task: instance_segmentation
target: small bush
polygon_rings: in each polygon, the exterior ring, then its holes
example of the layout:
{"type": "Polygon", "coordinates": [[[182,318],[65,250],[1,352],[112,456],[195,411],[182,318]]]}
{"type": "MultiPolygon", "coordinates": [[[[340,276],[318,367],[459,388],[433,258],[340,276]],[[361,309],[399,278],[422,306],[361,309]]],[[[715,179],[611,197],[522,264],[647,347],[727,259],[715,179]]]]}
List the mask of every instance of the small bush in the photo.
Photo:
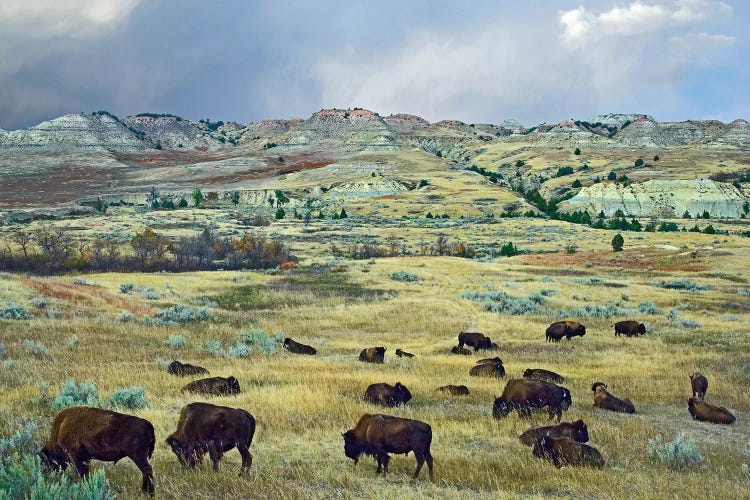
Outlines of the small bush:
{"type": "Polygon", "coordinates": [[[559,317],[574,317],[597,318],[611,318],[619,316],[625,316],[629,315],[630,311],[623,309],[616,304],[609,302],[603,305],[595,304],[587,304],[583,306],[577,306],[567,309],[558,310],[555,314],[559,317]]]}
{"type": "Polygon", "coordinates": [[[398,281],[406,282],[415,283],[419,282],[419,277],[414,274],[402,271],[398,271],[391,274],[391,279],[398,281]]]}
{"type": "Polygon", "coordinates": [[[41,358],[49,356],[49,351],[45,345],[40,342],[36,342],[30,339],[26,339],[24,342],[24,347],[28,353],[37,358],[41,358]]]}
{"type": "Polygon", "coordinates": [[[207,340],[200,348],[207,351],[217,357],[225,356],[225,352],[223,349],[219,341],[211,340],[207,340]]]}
{"type": "Polygon", "coordinates": [[[652,286],[665,289],[685,290],[693,292],[699,291],[710,290],[713,288],[711,285],[698,285],[697,283],[687,280],[676,280],[669,282],[665,281],[661,281],[653,283],[652,286]]]}
{"type": "Polygon", "coordinates": [[[127,284],[121,284],[120,287],[120,292],[124,294],[128,294],[132,292],[134,287],[134,285],[129,283],[127,284]]]}
{"type": "Polygon", "coordinates": [[[47,307],[49,304],[49,302],[47,298],[43,296],[37,296],[32,299],[32,303],[35,307],[39,309],[43,309],[47,307]]]}
{"type": "Polygon", "coordinates": [[[173,326],[190,322],[208,320],[211,316],[209,311],[205,308],[195,309],[185,305],[178,305],[165,309],[159,310],[154,317],[145,317],[144,322],[150,326],[173,326]]]}
{"type": "Polygon", "coordinates": [[[683,434],[679,434],[673,441],[663,443],[659,435],[653,440],[649,440],[648,455],[652,460],[660,462],[671,469],[678,470],[682,470],[697,467],[702,463],[702,458],[694,442],[683,434]]]}
{"type": "Polygon", "coordinates": [[[68,348],[73,349],[77,348],[79,344],[79,339],[77,335],[72,335],[66,339],[66,343],[68,347],[68,348]]]}
{"type": "Polygon", "coordinates": [[[2,343],[0,343],[0,360],[4,360],[7,356],[7,350],[4,344],[2,343]]]}
{"type": "Polygon", "coordinates": [[[60,317],[60,313],[53,309],[48,309],[46,314],[49,319],[59,319],[60,317]]]}
{"type": "Polygon", "coordinates": [[[133,318],[133,314],[129,311],[123,311],[118,314],[117,319],[119,322],[126,323],[130,322],[133,318]]]}
{"type": "Polygon", "coordinates": [[[659,315],[664,314],[663,310],[657,308],[653,302],[649,301],[643,301],[638,306],[638,312],[642,314],[653,315],[659,315]]]}
{"type": "Polygon", "coordinates": [[[132,410],[138,409],[147,408],[149,405],[145,397],[145,389],[139,386],[129,386],[131,387],[117,389],[108,399],[108,404],[114,407],[132,410]]]}
{"type": "Polygon", "coordinates": [[[142,297],[147,300],[157,300],[161,298],[161,295],[152,290],[147,290],[143,295],[142,297]]]}
{"type": "Polygon", "coordinates": [[[206,297],[201,297],[192,301],[193,304],[199,306],[207,308],[218,308],[220,307],[218,303],[206,297]]]}
{"type": "Polygon", "coordinates": [[[78,385],[74,379],[69,379],[64,382],[58,395],[52,402],[52,408],[57,411],[70,406],[79,405],[93,406],[96,407],[100,406],[99,394],[97,389],[93,382],[86,381],[78,385]]]}
{"type": "Polygon", "coordinates": [[[14,370],[18,367],[17,366],[16,362],[10,359],[7,359],[2,361],[2,369],[10,371],[10,370],[14,370]]]}
{"type": "Polygon", "coordinates": [[[239,343],[231,348],[227,351],[227,356],[237,358],[246,357],[250,355],[250,350],[248,346],[244,344],[239,343]]]}
{"type": "Polygon", "coordinates": [[[532,298],[518,297],[508,295],[503,292],[487,292],[485,293],[477,292],[471,293],[463,293],[460,297],[470,300],[482,302],[484,310],[503,314],[516,315],[527,315],[540,314],[542,311],[541,302],[538,301],[541,295],[532,298]]]}
{"type": "Polygon", "coordinates": [[[184,348],[187,344],[186,338],[182,335],[176,334],[169,337],[166,342],[167,346],[175,349],[179,349],[184,348]]]}
{"type": "Polygon", "coordinates": [[[35,315],[28,313],[22,305],[7,301],[5,307],[0,308],[0,318],[12,320],[25,320],[33,318],[35,315]]]}
{"type": "Polygon", "coordinates": [[[249,347],[252,351],[256,351],[268,355],[274,354],[277,349],[277,345],[283,342],[283,337],[280,341],[278,337],[271,337],[262,329],[258,328],[254,328],[250,330],[238,333],[238,345],[244,345],[249,347]]]}
{"type": "Polygon", "coordinates": [[[683,328],[688,329],[693,329],[701,327],[700,323],[696,321],[688,319],[689,320],[684,320],[680,322],[680,326],[683,328]]]}
{"type": "Polygon", "coordinates": [[[750,297],[750,289],[739,289],[737,292],[738,295],[745,297],[750,297]]]}
{"type": "Polygon", "coordinates": [[[77,278],[73,280],[73,284],[76,285],[81,285],[85,286],[91,284],[85,279],[81,278],[77,278]]]}
{"type": "Polygon", "coordinates": [[[515,256],[519,254],[519,250],[512,242],[508,242],[501,247],[499,255],[509,257],[515,256]]]}

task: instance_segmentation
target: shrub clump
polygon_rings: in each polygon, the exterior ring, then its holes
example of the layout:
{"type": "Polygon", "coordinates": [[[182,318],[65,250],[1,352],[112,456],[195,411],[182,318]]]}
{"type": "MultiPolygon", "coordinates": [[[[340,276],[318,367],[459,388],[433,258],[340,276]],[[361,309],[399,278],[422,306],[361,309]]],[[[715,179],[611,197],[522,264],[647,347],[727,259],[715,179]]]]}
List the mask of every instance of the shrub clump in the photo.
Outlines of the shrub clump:
{"type": "Polygon", "coordinates": [[[200,348],[207,351],[217,357],[225,356],[226,352],[223,349],[219,341],[211,340],[207,340],[200,348]]]}
{"type": "Polygon", "coordinates": [[[157,293],[153,290],[149,289],[144,293],[142,297],[147,300],[159,300],[161,297],[161,295],[157,293]]]}
{"type": "Polygon", "coordinates": [[[68,348],[73,349],[77,348],[79,344],[79,339],[77,335],[72,335],[66,339],[66,343],[68,347],[68,348]]]}
{"type": "Polygon", "coordinates": [[[661,309],[657,308],[653,302],[649,301],[643,301],[638,306],[638,312],[642,314],[653,315],[660,315],[664,313],[661,309]]]}
{"type": "Polygon", "coordinates": [[[750,289],[739,289],[737,292],[738,295],[746,297],[750,297],[750,289]]]}
{"type": "Polygon", "coordinates": [[[588,304],[581,306],[577,306],[567,309],[557,311],[556,315],[559,317],[574,317],[597,318],[610,318],[618,316],[625,316],[629,315],[629,311],[620,307],[617,304],[609,302],[602,305],[596,304],[588,304]]]}
{"type": "Polygon", "coordinates": [[[132,410],[146,408],[149,406],[148,402],[145,396],[145,389],[139,386],[132,386],[118,389],[108,398],[108,404],[114,407],[132,410]]]}
{"type": "Polygon", "coordinates": [[[243,345],[248,347],[251,352],[259,352],[270,356],[276,352],[277,348],[284,340],[283,334],[275,334],[273,337],[268,335],[262,328],[254,328],[250,330],[238,333],[238,345],[243,345]]]}
{"type": "Polygon", "coordinates": [[[39,295],[41,296],[37,296],[32,299],[32,303],[35,307],[39,309],[43,309],[47,307],[49,305],[49,301],[46,297],[39,295]]]}
{"type": "Polygon", "coordinates": [[[185,347],[187,343],[186,338],[182,335],[176,334],[169,337],[166,342],[167,346],[176,349],[180,349],[185,347]]]}
{"type": "Polygon", "coordinates": [[[655,440],[649,440],[648,454],[651,459],[662,463],[671,469],[680,470],[688,469],[698,466],[702,463],[702,458],[695,443],[683,434],[679,434],[672,442],[662,442],[661,437],[657,436],[655,440]]]}
{"type": "Polygon", "coordinates": [[[41,358],[49,356],[49,351],[43,343],[34,341],[35,340],[27,339],[24,342],[24,347],[28,353],[37,358],[41,358]]]}
{"type": "Polygon", "coordinates": [[[25,320],[33,318],[35,316],[32,314],[27,312],[24,306],[8,301],[4,307],[0,308],[0,318],[12,320],[25,320]]]}
{"type": "Polygon", "coordinates": [[[128,294],[132,292],[134,287],[134,285],[129,283],[125,284],[121,284],[120,287],[120,292],[124,294],[128,294]]]}
{"type": "Polygon", "coordinates": [[[653,283],[652,286],[665,289],[685,290],[693,292],[699,291],[710,290],[713,288],[711,285],[698,285],[697,283],[687,280],[677,280],[669,282],[664,280],[653,283]]]}
{"type": "Polygon", "coordinates": [[[503,292],[465,292],[460,297],[470,300],[482,302],[484,310],[498,313],[514,315],[528,315],[539,314],[543,311],[541,306],[546,300],[541,294],[535,294],[528,297],[519,297],[511,296],[503,292]]]}
{"type": "Polygon", "coordinates": [[[391,274],[391,279],[398,281],[414,283],[419,283],[419,278],[417,275],[403,271],[399,271],[391,274]]]}
{"type": "Polygon", "coordinates": [[[90,381],[86,381],[78,385],[74,379],[68,379],[63,384],[59,393],[52,402],[52,408],[57,411],[70,406],[79,405],[83,405],[96,407],[100,406],[99,393],[94,383],[90,381]]]}
{"type": "Polygon", "coordinates": [[[133,314],[129,311],[125,310],[125,311],[120,312],[117,317],[118,322],[126,323],[130,322],[133,318],[133,314]]]}
{"type": "Polygon", "coordinates": [[[159,310],[154,317],[144,317],[144,322],[150,326],[173,326],[190,322],[208,320],[211,316],[209,311],[205,308],[195,309],[185,305],[180,304],[166,309],[159,310]]]}
{"type": "Polygon", "coordinates": [[[0,360],[4,360],[7,356],[7,350],[4,344],[2,343],[0,343],[0,360]]]}

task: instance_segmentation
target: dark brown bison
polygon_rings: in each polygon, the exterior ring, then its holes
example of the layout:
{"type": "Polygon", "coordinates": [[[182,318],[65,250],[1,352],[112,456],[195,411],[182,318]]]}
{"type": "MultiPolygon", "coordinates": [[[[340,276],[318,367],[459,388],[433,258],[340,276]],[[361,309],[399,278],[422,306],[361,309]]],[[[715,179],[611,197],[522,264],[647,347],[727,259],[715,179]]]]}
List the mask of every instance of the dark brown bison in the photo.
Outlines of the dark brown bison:
{"type": "Polygon", "coordinates": [[[316,355],[317,351],[314,347],[297,342],[290,338],[285,338],[283,345],[283,348],[290,352],[295,354],[310,355],[316,355]]]}
{"type": "Polygon", "coordinates": [[[529,416],[534,411],[547,408],[550,419],[556,416],[559,423],[563,412],[569,408],[572,402],[570,390],[552,383],[523,378],[509,380],[501,396],[495,399],[493,406],[493,418],[501,418],[507,416],[513,409],[517,410],[520,416],[529,416]]]}
{"type": "Polygon", "coordinates": [[[442,386],[436,390],[449,393],[453,395],[469,395],[470,393],[468,387],[464,385],[448,385],[442,386]]]}
{"type": "Polygon", "coordinates": [[[226,395],[239,394],[241,391],[239,383],[235,377],[231,376],[226,378],[220,377],[213,377],[196,380],[184,386],[181,391],[184,391],[208,395],[226,395]]]}
{"type": "Polygon", "coordinates": [[[466,345],[473,347],[475,352],[481,349],[492,349],[492,343],[490,338],[481,333],[475,332],[460,332],[458,336],[458,346],[462,348],[466,345]]]}
{"type": "Polygon", "coordinates": [[[699,373],[695,373],[690,376],[693,394],[693,397],[699,400],[703,400],[707,391],[708,387],[708,382],[707,378],[703,375],[699,373]]]}
{"type": "Polygon", "coordinates": [[[709,404],[695,398],[688,398],[688,411],[695,420],[719,424],[731,424],[736,421],[736,417],[725,408],[709,404]]]}
{"type": "Polygon", "coordinates": [[[558,341],[565,336],[568,340],[575,336],[584,336],[586,332],[585,326],[575,321],[566,320],[553,323],[546,329],[546,342],[558,341]]]}
{"type": "Polygon", "coordinates": [[[554,372],[548,370],[542,369],[526,369],[523,375],[524,378],[528,378],[538,380],[559,384],[564,382],[564,377],[554,372]]]}
{"type": "Polygon", "coordinates": [[[615,330],[615,336],[625,335],[629,337],[634,336],[642,335],[646,333],[645,325],[636,321],[629,320],[627,321],[620,321],[611,326],[613,326],[615,330]]]}
{"type": "Polygon", "coordinates": [[[55,417],[48,442],[41,450],[41,459],[46,466],[56,470],[65,469],[71,461],[79,475],[88,475],[90,459],[94,459],[103,461],[116,462],[125,457],[130,458],[142,473],[142,492],[154,495],[154,484],[153,471],[149,461],[153,453],[155,445],[154,428],[150,422],[141,418],[108,410],[83,406],[74,406],[61,410],[55,417]]]}
{"type": "Polygon", "coordinates": [[[194,365],[188,364],[184,364],[179,361],[175,360],[170,363],[167,370],[169,374],[177,376],[183,376],[198,375],[209,374],[208,370],[202,367],[194,365]]]}
{"type": "Polygon", "coordinates": [[[592,391],[594,391],[594,406],[611,411],[633,414],[636,412],[634,405],[629,399],[622,399],[613,395],[607,390],[607,386],[602,382],[595,382],[592,386],[592,391]]]}
{"type": "Polygon", "coordinates": [[[582,466],[589,466],[600,468],[604,466],[604,461],[602,456],[599,451],[588,445],[573,440],[566,437],[561,437],[557,438],[543,435],[534,443],[533,450],[534,456],[552,461],[555,466],[559,468],[565,465],[582,466]]]}
{"type": "Polygon", "coordinates": [[[464,355],[471,355],[472,353],[473,352],[465,348],[463,348],[457,345],[458,346],[454,346],[451,350],[451,353],[455,354],[464,355]]]}
{"type": "Polygon", "coordinates": [[[251,467],[253,458],[249,450],[255,432],[256,422],[253,416],[245,410],[213,405],[206,403],[195,402],[189,404],[182,408],[176,431],[165,440],[183,466],[193,468],[202,462],[203,455],[207,452],[212,461],[214,471],[218,471],[220,461],[224,453],[236,447],[242,458],[240,475],[251,467]]]}
{"type": "Polygon", "coordinates": [[[360,352],[359,357],[359,361],[371,363],[377,363],[382,364],[384,361],[384,357],[386,349],[388,348],[380,346],[378,347],[373,347],[364,349],[360,352]]]}
{"type": "Polygon", "coordinates": [[[378,414],[365,414],[360,419],[355,428],[350,430],[343,434],[345,455],[349,458],[353,459],[356,465],[360,456],[364,453],[375,457],[377,461],[377,472],[380,473],[382,468],[385,477],[388,471],[389,453],[406,454],[413,451],[418,464],[413,478],[418,477],[425,461],[427,462],[430,478],[433,479],[433,458],[430,452],[432,436],[431,426],[421,421],[378,414]]]}
{"type": "Polygon", "coordinates": [[[478,364],[493,363],[503,363],[501,359],[502,358],[496,357],[492,358],[487,358],[481,359],[476,362],[477,366],[478,364]]]}
{"type": "Polygon", "coordinates": [[[502,362],[489,362],[487,363],[480,363],[476,365],[470,369],[469,374],[471,376],[490,377],[501,378],[505,376],[505,370],[502,362]]]}
{"type": "Polygon", "coordinates": [[[580,419],[571,423],[565,422],[551,426],[534,426],[523,433],[519,436],[519,440],[524,444],[530,446],[534,445],[540,436],[556,437],[565,437],[583,443],[588,442],[589,438],[586,424],[580,419]]]}
{"type": "Polygon", "coordinates": [[[390,407],[405,405],[413,397],[407,387],[398,382],[394,386],[384,383],[371,384],[367,389],[365,393],[364,399],[374,404],[390,407]]]}
{"type": "Polygon", "coordinates": [[[397,357],[415,358],[414,354],[404,351],[400,349],[396,349],[395,353],[397,357]]]}

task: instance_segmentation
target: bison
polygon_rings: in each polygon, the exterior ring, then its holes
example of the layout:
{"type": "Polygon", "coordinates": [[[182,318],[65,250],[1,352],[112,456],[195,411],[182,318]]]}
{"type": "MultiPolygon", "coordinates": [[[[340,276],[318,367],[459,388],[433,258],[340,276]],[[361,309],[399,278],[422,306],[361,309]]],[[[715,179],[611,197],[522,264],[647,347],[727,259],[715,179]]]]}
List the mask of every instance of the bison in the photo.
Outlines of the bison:
{"type": "Polygon", "coordinates": [[[550,382],[558,384],[564,382],[564,377],[554,372],[548,370],[542,369],[526,369],[523,375],[524,378],[528,378],[543,381],[550,382]]]}
{"type": "Polygon", "coordinates": [[[207,403],[193,402],[182,408],[176,431],[165,440],[183,466],[192,468],[201,463],[204,453],[208,452],[213,464],[213,470],[218,471],[220,461],[224,453],[236,447],[242,458],[240,476],[252,466],[253,457],[249,450],[255,432],[256,422],[253,416],[245,410],[213,405],[207,403]]]}
{"type": "Polygon", "coordinates": [[[413,398],[408,388],[398,381],[394,386],[384,383],[371,384],[367,389],[365,393],[364,399],[374,404],[391,407],[404,405],[413,398]]]}
{"type": "Polygon", "coordinates": [[[589,466],[600,468],[604,466],[604,461],[602,456],[599,451],[588,445],[573,440],[566,437],[561,437],[557,438],[545,435],[543,435],[534,443],[533,451],[534,456],[546,459],[551,460],[555,466],[559,468],[565,465],[582,466],[589,466]]]}
{"type": "Polygon", "coordinates": [[[177,360],[170,362],[167,371],[169,374],[182,377],[183,376],[209,374],[208,370],[202,367],[194,365],[188,364],[184,364],[177,360]]]}
{"type": "Polygon", "coordinates": [[[570,390],[552,383],[529,379],[521,378],[508,381],[501,396],[496,398],[493,405],[493,417],[497,419],[507,416],[513,409],[517,410],[520,416],[529,416],[535,410],[547,408],[550,419],[556,416],[559,424],[563,412],[569,408],[572,403],[570,390]]]}
{"type": "Polygon", "coordinates": [[[493,377],[497,378],[501,378],[505,376],[505,370],[502,362],[497,362],[479,363],[470,369],[469,374],[470,376],[493,377]]]}
{"type": "Polygon", "coordinates": [[[449,393],[453,395],[469,395],[470,393],[468,387],[464,385],[447,385],[439,387],[439,388],[436,390],[449,393]]]}
{"type": "Polygon", "coordinates": [[[152,467],[149,462],[155,448],[155,435],[153,425],[145,419],[108,410],[83,406],[73,406],[61,410],[55,417],[48,442],[41,450],[41,459],[46,466],[54,470],[65,469],[71,461],[80,476],[88,475],[90,459],[94,459],[103,461],[116,462],[125,457],[130,458],[142,473],[142,492],[154,495],[154,480],[152,467]]]}
{"type": "Polygon", "coordinates": [[[695,398],[688,398],[688,411],[695,420],[719,424],[731,424],[736,421],[736,417],[725,408],[709,404],[695,398]]]}
{"type": "Polygon", "coordinates": [[[580,419],[571,423],[565,422],[551,426],[534,426],[523,433],[519,436],[519,440],[524,444],[531,447],[541,436],[547,436],[556,438],[565,437],[581,443],[588,442],[589,438],[587,427],[585,423],[580,419]]]}
{"type": "Polygon", "coordinates": [[[283,348],[290,352],[295,354],[310,355],[317,355],[317,350],[313,347],[305,344],[299,343],[290,338],[285,338],[283,345],[283,348]]]}
{"type": "Polygon", "coordinates": [[[574,321],[567,320],[553,323],[546,329],[546,342],[558,341],[565,336],[568,340],[575,336],[584,336],[586,332],[585,326],[584,326],[579,323],[574,321]]]}
{"type": "Polygon", "coordinates": [[[359,357],[359,361],[371,363],[377,363],[381,364],[384,362],[384,358],[385,352],[388,348],[381,346],[377,347],[373,347],[364,349],[360,352],[359,357]]]}
{"type": "Polygon", "coordinates": [[[396,349],[395,353],[397,357],[415,358],[414,354],[404,351],[400,349],[396,349]]]}
{"type": "Polygon", "coordinates": [[[481,333],[475,332],[460,332],[458,336],[458,346],[462,348],[466,345],[473,347],[475,352],[481,349],[492,349],[492,343],[490,338],[481,333]]]}
{"type": "Polygon", "coordinates": [[[364,414],[354,428],[343,434],[345,455],[357,464],[359,457],[363,454],[374,456],[377,461],[377,472],[387,475],[389,458],[388,453],[405,454],[413,451],[417,462],[417,467],[413,478],[417,478],[425,461],[427,462],[430,478],[433,479],[433,458],[430,452],[430,448],[432,437],[431,427],[426,423],[416,420],[402,418],[379,414],[364,414]]]}
{"type": "Polygon", "coordinates": [[[181,391],[184,391],[208,395],[228,395],[239,394],[241,391],[239,383],[235,377],[231,376],[226,378],[220,377],[213,377],[196,380],[184,386],[181,391]]]}
{"type": "Polygon", "coordinates": [[[703,375],[699,373],[695,373],[690,376],[693,394],[693,397],[699,400],[703,400],[707,391],[708,386],[708,382],[707,378],[703,375]]]}
{"type": "Polygon", "coordinates": [[[455,354],[464,355],[471,355],[472,353],[473,352],[469,350],[460,346],[456,345],[451,349],[451,353],[455,354]]]}
{"type": "Polygon", "coordinates": [[[613,395],[607,390],[607,386],[602,382],[595,382],[592,386],[592,391],[594,391],[594,406],[611,411],[633,414],[636,412],[634,405],[629,399],[622,399],[613,395]]]}
{"type": "Polygon", "coordinates": [[[487,358],[481,359],[476,362],[477,366],[478,364],[493,363],[503,363],[501,359],[501,358],[497,357],[491,358],[487,358]]]}
{"type": "Polygon", "coordinates": [[[645,325],[636,321],[629,320],[627,321],[620,321],[611,326],[613,326],[615,330],[615,336],[625,335],[629,337],[635,336],[642,335],[646,333],[645,325]]]}

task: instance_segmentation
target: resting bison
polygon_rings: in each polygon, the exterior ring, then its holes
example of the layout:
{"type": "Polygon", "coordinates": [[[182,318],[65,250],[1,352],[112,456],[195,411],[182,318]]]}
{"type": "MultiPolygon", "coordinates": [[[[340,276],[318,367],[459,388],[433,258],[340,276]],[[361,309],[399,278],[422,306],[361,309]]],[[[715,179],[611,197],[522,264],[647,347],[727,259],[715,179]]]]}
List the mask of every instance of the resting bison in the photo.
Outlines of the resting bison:
{"type": "Polygon", "coordinates": [[[254,417],[248,412],[244,410],[197,402],[189,404],[182,408],[176,431],[165,440],[183,466],[192,468],[201,463],[204,453],[208,452],[213,464],[214,471],[218,471],[219,463],[224,453],[236,447],[242,458],[240,475],[252,466],[253,457],[249,450],[255,431],[256,423],[254,417]]]}
{"type": "Polygon", "coordinates": [[[586,331],[584,326],[577,322],[567,320],[553,323],[546,329],[546,342],[558,341],[565,336],[568,340],[575,336],[584,336],[586,331]]]}
{"type": "Polygon", "coordinates": [[[708,382],[707,378],[703,375],[699,373],[695,373],[690,376],[693,394],[693,397],[699,400],[703,400],[707,391],[708,386],[708,382]]]}
{"type": "Polygon", "coordinates": [[[544,435],[539,438],[534,444],[533,451],[534,456],[550,460],[559,468],[564,465],[585,466],[589,466],[600,468],[604,466],[604,461],[599,451],[588,445],[563,437],[557,438],[544,435]]]}
{"type": "Polygon", "coordinates": [[[220,377],[215,377],[200,379],[192,382],[184,386],[181,391],[184,391],[208,395],[226,395],[239,394],[241,391],[239,383],[235,377],[231,376],[226,378],[220,377]]]}
{"type": "Polygon", "coordinates": [[[388,407],[401,406],[405,405],[413,397],[407,387],[398,382],[394,386],[384,383],[379,383],[368,386],[364,398],[366,401],[388,407]]]}
{"type": "Polygon", "coordinates": [[[364,349],[360,352],[359,357],[359,361],[373,363],[377,363],[381,364],[384,362],[384,358],[385,352],[388,348],[380,346],[381,347],[373,347],[364,349]]]}
{"type": "Polygon", "coordinates": [[[285,338],[283,345],[283,348],[294,354],[311,355],[317,354],[317,351],[314,347],[297,342],[290,338],[285,338]]]}
{"type": "Polygon", "coordinates": [[[733,424],[737,418],[725,408],[709,404],[695,398],[690,398],[688,401],[688,409],[693,419],[701,421],[719,424],[733,424]]]}
{"type": "Polygon", "coordinates": [[[167,370],[169,374],[177,376],[185,376],[196,375],[209,374],[208,370],[202,367],[194,365],[188,364],[184,364],[179,361],[175,360],[170,363],[167,370]]]}
{"type": "Polygon", "coordinates": [[[79,475],[88,475],[90,459],[94,459],[103,461],[116,462],[125,457],[130,458],[142,473],[142,492],[154,495],[154,484],[153,471],[148,459],[152,456],[155,445],[154,428],[150,422],[141,418],[102,409],[83,406],[73,406],[62,410],[55,417],[48,443],[41,449],[41,458],[47,467],[54,469],[65,469],[71,461],[79,475]]]}
{"type": "Polygon", "coordinates": [[[481,333],[475,332],[460,332],[458,336],[458,346],[462,348],[466,345],[473,347],[475,352],[480,349],[492,349],[492,343],[490,338],[481,333]]]}
{"type": "Polygon", "coordinates": [[[634,405],[629,399],[621,399],[608,392],[606,386],[603,382],[595,382],[592,386],[592,391],[594,391],[594,406],[611,411],[633,414],[636,412],[634,405]]]}
{"type": "Polygon", "coordinates": [[[480,363],[470,369],[469,374],[470,376],[493,377],[497,378],[501,378],[505,376],[505,370],[503,364],[499,361],[494,362],[480,363]]]}
{"type": "Polygon", "coordinates": [[[533,446],[541,436],[547,436],[556,438],[563,437],[571,439],[575,441],[583,443],[588,442],[589,438],[586,424],[580,419],[571,423],[566,422],[551,426],[534,426],[523,433],[519,436],[519,440],[524,444],[528,446],[533,446]]]}
{"type": "Polygon", "coordinates": [[[495,358],[486,358],[478,360],[476,364],[479,365],[479,364],[492,363],[498,363],[502,364],[502,360],[498,357],[493,357],[495,358]]]}
{"type": "Polygon", "coordinates": [[[453,395],[469,395],[470,393],[468,387],[464,385],[448,385],[442,386],[436,390],[449,393],[453,395]]]}
{"type": "Polygon", "coordinates": [[[645,325],[636,321],[629,320],[627,321],[620,321],[611,326],[613,326],[615,330],[615,336],[625,335],[629,337],[634,336],[642,335],[646,333],[645,325]]]}
{"type": "Polygon", "coordinates": [[[464,355],[471,355],[472,351],[469,350],[461,347],[457,345],[458,346],[454,346],[451,350],[451,353],[455,354],[464,355]]]}
{"type": "Polygon", "coordinates": [[[400,349],[396,349],[395,353],[397,357],[402,357],[413,358],[414,356],[414,354],[404,351],[400,349]]]}
{"type": "Polygon", "coordinates": [[[493,418],[501,418],[507,416],[513,409],[517,410],[520,416],[529,416],[533,411],[545,408],[548,410],[550,419],[556,416],[559,423],[563,412],[569,408],[572,402],[570,390],[552,383],[522,378],[509,380],[501,396],[495,399],[493,406],[493,418]]]}
{"type": "Polygon", "coordinates": [[[564,377],[554,372],[543,369],[526,369],[523,375],[524,378],[528,378],[543,381],[555,383],[559,384],[564,382],[564,377]]]}
{"type": "Polygon", "coordinates": [[[355,428],[350,430],[343,434],[345,455],[349,458],[353,459],[356,465],[360,456],[364,453],[375,457],[377,461],[377,473],[381,472],[381,467],[385,476],[388,471],[389,453],[406,454],[413,451],[418,464],[413,478],[417,478],[425,461],[428,465],[430,478],[433,479],[433,458],[430,452],[430,448],[432,437],[431,427],[424,422],[378,414],[365,414],[360,419],[355,428]]]}

